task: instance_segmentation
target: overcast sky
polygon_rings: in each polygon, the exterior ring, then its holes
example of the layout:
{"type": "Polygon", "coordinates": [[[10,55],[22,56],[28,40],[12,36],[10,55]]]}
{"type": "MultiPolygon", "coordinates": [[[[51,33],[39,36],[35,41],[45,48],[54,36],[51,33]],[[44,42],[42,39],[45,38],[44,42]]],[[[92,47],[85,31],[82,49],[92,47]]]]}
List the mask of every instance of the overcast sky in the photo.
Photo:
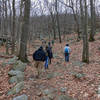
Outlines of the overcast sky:
{"type": "MultiPolygon", "coordinates": [[[[41,14],[41,10],[43,9],[43,13],[46,14],[50,13],[49,12],[45,4],[44,5],[44,0],[30,0],[32,1],[32,5],[31,14],[33,13],[34,15],[34,12],[38,14],[41,14]],[[41,8],[40,6],[41,3],[41,8]]],[[[16,10],[19,10],[19,1],[21,0],[16,0],[16,10]]],[[[100,4],[100,0],[96,0],[96,6],[100,8],[99,6],[100,4]]],[[[65,7],[63,4],[62,8],[60,5],[60,11],[58,12],[60,12],[64,11],[65,7]]],[[[50,2],[55,1],[53,0],[47,0],[50,2]]],[[[71,9],[69,8],[66,9],[69,11],[71,11],[71,9]]],[[[65,2],[67,1],[65,0],[60,0],[65,2]]],[[[88,1],[90,0],[86,0],[88,1]]],[[[13,0],[11,0],[11,1],[12,1],[13,0]]],[[[60,4],[61,6],[61,3],[60,4]]],[[[98,9],[98,11],[99,11],[99,10],[98,9]]]]}

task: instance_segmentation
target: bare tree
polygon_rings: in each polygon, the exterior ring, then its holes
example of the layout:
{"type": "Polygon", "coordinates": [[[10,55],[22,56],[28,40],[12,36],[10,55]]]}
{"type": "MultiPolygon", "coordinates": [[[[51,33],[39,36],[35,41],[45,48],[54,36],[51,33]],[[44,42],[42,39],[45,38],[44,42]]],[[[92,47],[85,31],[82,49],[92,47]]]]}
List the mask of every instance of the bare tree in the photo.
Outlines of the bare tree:
{"type": "Polygon", "coordinates": [[[94,40],[95,30],[95,0],[90,0],[90,4],[91,12],[91,31],[89,39],[89,41],[94,41],[95,39],[94,40]]]}
{"type": "Polygon", "coordinates": [[[21,61],[26,62],[28,61],[27,56],[27,43],[29,30],[29,26],[30,12],[30,8],[31,4],[29,3],[32,1],[28,0],[24,0],[25,3],[23,4],[25,4],[24,11],[23,23],[22,28],[21,40],[20,45],[19,58],[21,61]]]}
{"type": "Polygon", "coordinates": [[[55,0],[55,5],[56,15],[57,25],[59,36],[59,42],[61,43],[62,42],[61,39],[60,27],[59,20],[58,7],[58,2],[59,1],[55,0]]]}
{"type": "MultiPolygon", "coordinates": [[[[83,47],[82,60],[84,62],[89,63],[89,51],[88,38],[88,26],[87,28],[88,24],[88,19],[87,6],[87,0],[84,0],[84,18],[82,22],[84,22],[83,33],[83,47]]],[[[82,2],[81,0],[81,4],[82,6],[82,2]]],[[[81,11],[83,11],[82,8],[81,11]]],[[[82,14],[82,12],[80,13],[82,14]]],[[[81,16],[82,16],[83,15],[81,15],[81,16]]]]}
{"type": "Polygon", "coordinates": [[[55,21],[56,17],[55,19],[54,7],[51,3],[51,6],[48,1],[49,0],[44,0],[46,3],[48,9],[50,13],[50,15],[52,22],[52,27],[54,35],[54,39],[56,39],[56,19],[55,21]]]}
{"type": "Polygon", "coordinates": [[[13,14],[13,23],[12,28],[13,26],[12,31],[12,54],[14,54],[15,50],[15,23],[16,17],[15,19],[16,14],[15,5],[15,0],[12,1],[13,14]]]}
{"type": "Polygon", "coordinates": [[[73,13],[74,19],[76,23],[78,36],[77,39],[77,41],[79,41],[81,37],[80,34],[80,29],[79,25],[78,16],[77,18],[78,12],[77,13],[78,6],[77,8],[78,4],[77,5],[78,1],[79,0],[76,0],[76,12],[74,8],[75,7],[74,2],[74,0],[69,0],[69,4],[62,2],[64,1],[58,0],[59,2],[63,4],[67,7],[71,8],[73,13]]]}

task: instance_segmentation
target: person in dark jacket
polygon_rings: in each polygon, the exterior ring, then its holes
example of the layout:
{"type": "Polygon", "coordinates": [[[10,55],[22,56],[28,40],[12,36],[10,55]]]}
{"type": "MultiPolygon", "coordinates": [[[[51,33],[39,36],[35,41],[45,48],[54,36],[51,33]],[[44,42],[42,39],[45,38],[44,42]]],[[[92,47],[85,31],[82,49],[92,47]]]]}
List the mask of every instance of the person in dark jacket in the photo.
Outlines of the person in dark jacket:
{"type": "Polygon", "coordinates": [[[47,50],[49,59],[50,64],[51,64],[51,60],[53,57],[52,48],[50,43],[49,41],[47,50]]]}
{"type": "Polygon", "coordinates": [[[47,45],[45,50],[46,56],[45,63],[44,67],[45,65],[45,69],[48,69],[48,62],[49,60],[48,53],[47,49],[48,51],[48,47],[47,45]]]}
{"type": "Polygon", "coordinates": [[[40,77],[40,76],[42,72],[43,66],[43,62],[45,61],[46,57],[46,55],[44,51],[42,45],[40,48],[33,53],[33,60],[35,61],[34,65],[37,70],[38,73],[37,78],[40,77]]]}

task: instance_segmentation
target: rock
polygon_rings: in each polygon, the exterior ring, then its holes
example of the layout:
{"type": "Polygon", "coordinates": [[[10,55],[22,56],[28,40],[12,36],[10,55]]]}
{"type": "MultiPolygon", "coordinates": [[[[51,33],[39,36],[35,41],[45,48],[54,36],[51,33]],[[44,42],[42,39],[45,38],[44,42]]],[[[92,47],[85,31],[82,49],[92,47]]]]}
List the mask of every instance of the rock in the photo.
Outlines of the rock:
{"type": "Polygon", "coordinates": [[[5,66],[9,64],[7,62],[3,62],[2,65],[2,67],[7,67],[5,66]]]}
{"type": "Polygon", "coordinates": [[[47,75],[47,79],[50,79],[54,77],[54,75],[52,73],[47,75]]]}
{"type": "Polygon", "coordinates": [[[55,100],[53,99],[57,96],[54,94],[49,94],[48,97],[50,100],[55,100]]]}
{"type": "Polygon", "coordinates": [[[47,75],[47,79],[50,79],[61,75],[61,73],[55,72],[56,73],[53,72],[47,75]]]}
{"type": "Polygon", "coordinates": [[[70,97],[65,95],[61,95],[57,97],[59,98],[56,100],[75,100],[70,97]]]}
{"type": "Polygon", "coordinates": [[[11,77],[9,81],[10,84],[14,83],[18,83],[19,82],[24,81],[24,75],[23,74],[19,74],[19,75],[11,77]]]}
{"type": "Polygon", "coordinates": [[[85,65],[86,64],[80,61],[75,61],[71,64],[74,66],[78,66],[81,67],[85,65]]]}
{"type": "Polygon", "coordinates": [[[18,57],[15,56],[6,63],[10,64],[15,64],[17,61],[18,57]]]}
{"type": "Polygon", "coordinates": [[[50,95],[58,91],[57,90],[56,88],[50,88],[52,89],[48,89],[42,90],[42,91],[44,95],[50,95]]]}
{"type": "Polygon", "coordinates": [[[13,76],[24,75],[24,72],[23,72],[16,70],[12,70],[8,72],[9,77],[10,76],[13,76]]]}
{"type": "Polygon", "coordinates": [[[14,76],[10,78],[9,82],[10,84],[15,83],[17,83],[18,82],[17,77],[18,76],[14,76]]]}
{"type": "Polygon", "coordinates": [[[53,53],[53,57],[56,58],[58,54],[56,52],[54,55],[53,53]]]}
{"type": "Polygon", "coordinates": [[[47,97],[43,97],[39,100],[51,100],[47,97]]]}
{"type": "Polygon", "coordinates": [[[23,95],[15,97],[15,98],[12,99],[14,100],[28,100],[28,96],[24,94],[23,95]]]}
{"type": "Polygon", "coordinates": [[[96,93],[100,94],[100,85],[98,88],[98,92],[96,93]]]}
{"type": "Polygon", "coordinates": [[[24,87],[24,82],[19,82],[21,83],[16,84],[16,86],[9,90],[7,94],[8,95],[12,95],[20,92],[24,87]]]}
{"type": "Polygon", "coordinates": [[[12,70],[8,72],[8,75],[11,77],[9,81],[10,84],[15,83],[16,83],[20,82],[24,80],[24,72],[19,71],[15,70],[12,70]]]}
{"type": "Polygon", "coordinates": [[[83,73],[73,73],[74,77],[79,79],[85,77],[85,74],[83,73]]]}
{"type": "Polygon", "coordinates": [[[53,92],[49,89],[47,89],[42,92],[46,95],[52,94],[50,93],[53,92]]]}
{"type": "Polygon", "coordinates": [[[37,95],[38,96],[40,97],[42,94],[42,92],[38,92],[37,95]]]}
{"type": "Polygon", "coordinates": [[[25,69],[27,64],[20,61],[17,61],[13,66],[13,70],[18,70],[24,72],[25,69]]]}
{"type": "Polygon", "coordinates": [[[67,88],[65,87],[61,87],[60,91],[63,93],[65,93],[67,90],[67,88]]]}

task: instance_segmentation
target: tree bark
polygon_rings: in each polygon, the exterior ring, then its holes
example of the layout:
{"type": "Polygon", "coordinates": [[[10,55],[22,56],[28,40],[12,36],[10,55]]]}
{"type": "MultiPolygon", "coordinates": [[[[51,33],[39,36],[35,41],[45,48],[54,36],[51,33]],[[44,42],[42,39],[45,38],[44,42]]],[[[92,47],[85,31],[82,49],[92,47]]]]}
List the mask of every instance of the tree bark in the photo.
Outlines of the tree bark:
{"type": "Polygon", "coordinates": [[[91,31],[89,39],[90,42],[92,42],[96,39],[94,39],[95,31],[95,11],[94,6],[95,8],[94,1],[95,0],[90,0],[90,4],[91,16],[91,31]]]}
{"type": "Polygon", "coordinates": [[[12,54],[16,53],[15,52],[15,21],[16,17],[15,19],[16,14],[15,5],[15,0],[12,1],[13,14],[13,19],[12,32],[12,54]]]}
{"type": "Polygon", "coordinates": [[[55,1],[55,5],[56,15],[57,25],[59,36],[59,42],[61,43],[62,42],[61,39],[60,27],[59,20],[58,7],[58,5],[56,4],[58,4],[57,0],[55,1]]]}
{"type": "Polygon", "coordinates": [[[22,29],[21,40],[20,45],[19,58],[22,62],[28,62],[27,55],[27,43],[29,31],[29,26],[30,12],[30,8],[31,4],[30,6],[30,0],[25,0],[25,1],[24,5],[25,3],[24,14],[23,22],[22,29]]]}
{"type": "Polygon", "coordinates": [[[84,7],[85,11],[84,16],[84,25],[83,38],[83,48],[82,61],[86,63],[89,63],[89,51],[88,38],[88,26],[87,28],[88,24],[88,20],[87,7],[87,0],[84,0],[84,7]]]}

